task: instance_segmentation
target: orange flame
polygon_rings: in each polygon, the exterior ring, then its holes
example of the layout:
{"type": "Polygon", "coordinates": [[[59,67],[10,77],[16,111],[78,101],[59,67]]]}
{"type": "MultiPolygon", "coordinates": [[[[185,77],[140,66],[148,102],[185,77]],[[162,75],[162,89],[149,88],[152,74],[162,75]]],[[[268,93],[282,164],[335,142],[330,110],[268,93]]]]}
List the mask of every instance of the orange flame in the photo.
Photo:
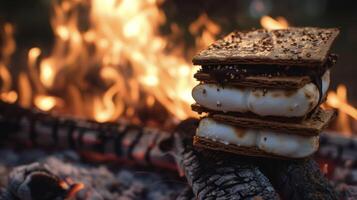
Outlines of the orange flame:
{"type": "Polygon", "coordinates": [[[275,19],[269,16],[263,16],[260,21],[262,27],[268,30],[283,29],[285,29],[289,27],[288,21],[284,18],[282,17],[278,17],[275,19]]]}
{"type": "Polygon", "coordinates": [[[331,107],[334,107],[340,109],[345,113],[357,120],[357,109],[347,103],[347,89],[345,85],[339,85],[337,89],[337,93],[332,91],[328,93],[327,102],[331,107]]]}
{"type": "Polygon", "coordinates": [[[32,91],[31,87],[30,82],[27,75],[23,72],[21,73],[20,73],[18,78],[19,92],[20,97],[19,101],[20,105],[26,108],[30,107],[32,102],[31,103],[32,99],[32,91]]]}
{"type": "MultiPolygon", "coordinates": [[[[106,1],[96,0],[62,0],[53,2],[53,15],[50,20],[55,36],[55,43],[48,57],[41,56],[42,52],[40,48],[34,47],[29,50],[27,59],[28,69],[20,72],[18,78],[18,94],[11,89],[11,76],[8,70],[9,58],[15,49],[15,45],[12,34],[13,30],[11,24],[5,24],[3,32],[5,32],[4,43],[1,53],[6,56],[0,64],[0,77],[3,82],[0,95],[1,100],[9,102],[18,101],[23,107],[29,107],[33,105],[44,111],[66,108],[66,111],[58,110],[62,112],[70,112],[79,116],[89,117],[101,122],[116,120],[120,116],[130,117],[134,119],[138,109],[144,106],[150,109],[158,106],[166,108],[167,112],[173,116],[173,121],[195,115],[190,109],[190,105],[193,101],[191,94],[191,88],[198,83],[193,78],[194,70],[187,58],[197,49],[187,49],[181,40],[182,32],[177,24],[169,24],[172,33],[167,36],[162,35],[158,29],[167,21],[164,13],[159,7],[163,0],[124,0],[120,1],[110,0],[106,1]],[[84,13],[83,6],[88,8],[84,13]],[[57,105],[64,102],[63,107],[57,105]]],[[[221,30],[207,15],[203,14],[189,26],[190,33],[196,37],[195,45],[200,49],[205,47],[216,39],[221,30]]]]}
{"type": "Polygon", "coordinates": [[[17,102],[16,101],[18,97],[17,93],[14,91],[10,91],[8,92],[4,92],[0,94],[1,101],[2,100],[6,102],[11,103],[17,102]]]}
{"type": "Polygon", "coordinates": [[[3,83],[1,87],[0,98],[2,100],[9,103],[13,103],[17,100],[18,96],[16,92],[12,90],[11,91],[11,86],[12,80],[11,76],[7,68],[4,64],[0,64],[0,77],[3,83]]]}
{"type": "Polygon", "coordinates": [[[55,75],[55,73],[53,65],[50,60],[45,60],[41,62],[40,69],[40,79],[44,86],[47,86],[45,87],[50,88],[53,84],[54,79],[55,75]]]}
{"type": "MultiPolygon", "coordinates": [[[[54,13],[51,22],[55,35],[55,43],[50,56],[37,62],[41,53],[40,49],[36,47],[31,49],[28,54],[28,61],[30,77],[24,76],[19,81],[20,87],[24,87],[29,77],[35,88],[34,105],[42,110],[48,111],[56,107],[59,99],[68,99],[72,101],[65,101],[67,107],[74,108],[74,113],[85,116],[90,116],[96,120],[102,122],[114,120],[123,115],[133,116],[135,109],[144,105],[151,107],[157,104],[163,105],[170,114],[178,119],[183,119],[195,114],[189,109],[192,102],[191,88],[198,83],[192,78],[195,70],[185,58],[190,49],[186,51],[182,48],[170,48],[170,39],[178,38],[181,32],[176,24],[171,24],[173,34],[169,36],[162,36],[159,32],[159,27],[166,22],[166,15],[158,8],[161,1],[153,0],[125,0],[121,1],[81,0],[73,1],[54,1],[54,13]],[[105,88],[104,92],[88,81],[88,74],[98,70],[101,83],[105,88]],[[83,19],[83,13],[78,11],[81,6],[88,6],[87,20],[88,27],[84,32],[80,26],[79,20],[83,19]],[[48,94],[52,91],[61,91],[62,96],[54,98],[48,94]]],[[[209,19],[207,15],[202,15],[189,27],[189,31],[197,36],[196,44],[199,48],[203,48],[215,40],[220,31],[220,27],[209,19]]],[[[20,97],[22,104],[28,106],[30,103],[28,99],[32,94],[20,88],[22,93],[26,97],[20,97]]]]}
{"type": "Polygon", "coordinates": [[[192,35],[197,35],[201,32],[202,32],[200,37],[196,37],[196,39],[195,44],[196,48],[201,49],[206,47],[212,43],[216,40],[215,36],[219,34],[221,30],[220,26],[210,20],[206,14],[202,14],[198,19],[189,26],[189,30],[192,35]]]}
{"type": "Polygon", "coordinates": [[[44,111],[48,111],[52,109],[56,104],[56,98],[51,96],[46,96],[38,95],[40,96],[36,96],[34,100],[34,103],[36,107],[44,111]]]}
{"type": "Polygon", "coordinates": [[[355,108],[347,102],[347,89],[345,85],[339,85],[337,88],[336,92],[332,91],[329,92],[327,98],[326,104],[331,107],[335,108],[339,110],[339,114],[337,120],[337,129],[341,132],[347,136],[351,136],[352,132],[348,116],[352,117],[355,120],[357,120],[357,109],[355,108]]]}
{"type": "Polygon", "coordinates": [[[16,92],[12,90],[12,78],[10,73],[9,70],[8,70],[12,55],[16,49],[16,46],[15,41],[13,35],[14,30],[12,25],[8,23],[6,23],[1,31],[2,37],[2,42],[1,40],[2,45],[0,51],[2,58],[0,62],[0,80],[2,81],[0,89],[0,99],[6,102],[13,103],[18,100],[18,96],[16,92]]]}

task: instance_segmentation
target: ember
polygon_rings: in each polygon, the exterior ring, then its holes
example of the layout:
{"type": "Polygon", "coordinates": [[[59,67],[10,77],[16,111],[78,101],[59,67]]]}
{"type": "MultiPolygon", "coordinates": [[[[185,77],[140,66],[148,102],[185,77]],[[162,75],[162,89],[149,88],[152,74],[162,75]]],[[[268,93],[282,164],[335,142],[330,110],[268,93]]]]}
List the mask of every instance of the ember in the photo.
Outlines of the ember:
{"type": "Polygon", "coordinates": [[[0,167],[5,173],[0,174],[0,186],[8,185],[7,190],[0,190],[0,199],[15,199],[14,196],[23,199],[31,199],[31,196],[18,196],[26,194],[19,193],[16,187],[20,184],[24,192],[32,192],[36,195],[43,195],[32,197],[33,200],[48,199],[55,199],[55,197],[62,199],[74,199],[78,200],[99,199],[116,199],[120,198],[133,199],[154,199],[158,200],[165,199],[175,199],[187,185],[178,178],[165,173],[157,174],[151,171],[144,172],[139,169],[127,168],[123,168],[113,171],[104,166],[85,164],[81,162],[79,157],[76,153],[68,151],[56,154],[47,154],[40,151],[18,152],[16,153],[12,151],[0,150],[0,155],[6,155],[1,161],[0,167]],[[37,185],[38,189],[42,192],[35,191],[34,186],[30,190],[26,190],[29,185],[22,179],[18,179],[25,176],[28,180],[36,175],[39,180],[39,175],[48,182],[40,181],[35,184],[42,184],[47,183],[47,185],[37,185]],[[12,169],[14,166],[25,161],[27,165],[12,169]],[[6,183],[6,179],[4,175],[11,172],[9,179],[10,183],[6,183]],[[31,164],[27,162],[36,162],[31,164]],[[54,183],[52,186],[48,183],[54,183]],[[42,189],[47,188],[47,190],[42,189]]]}

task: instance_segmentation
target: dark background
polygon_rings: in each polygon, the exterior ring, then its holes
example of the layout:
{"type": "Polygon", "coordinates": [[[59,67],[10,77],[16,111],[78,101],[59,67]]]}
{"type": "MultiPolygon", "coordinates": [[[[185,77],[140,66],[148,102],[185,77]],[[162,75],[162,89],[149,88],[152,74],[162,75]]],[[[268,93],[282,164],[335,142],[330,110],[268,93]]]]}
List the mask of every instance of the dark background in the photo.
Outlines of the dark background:
{"type": "MultiPolygon", "coordinates": [[[[166,0],[162,6],[169,20],[178,23],[183,31],[187,32],[188,25],[196,19],[203,12],[207,13],[209,17],[223,28],[222,34],[226,34],[235,29],[243,30],[253,28],[260,28],[259,18],[263,15],[269,15],[275,17],[280,16],[284,16],[292,26],[305,26],[336,27],[340,28],[341,33],[334,46],[332,51],[340,56],[337,66],[334,67],[332,72],[332,88],[335,88],[340,82],[346,84],[349,90],[349,99],[355,105],[357,105],[357,52],[357,1],[317,0],[282,0],[278,1],[270,0],[254,0],[250,1],[226,0],[166,0]]],[[[0,22],[10,22],[15,25],[17,48],[17,54],[22,54],[18,57],[26,56],[22,53],[31,47],[38,46],[48,52],[52,46],[53,36],[49,22],[51,0],[0,0],[0,22]]],[[[190,44],[192,40],[186,39],[187,43],[190,44]]]]}

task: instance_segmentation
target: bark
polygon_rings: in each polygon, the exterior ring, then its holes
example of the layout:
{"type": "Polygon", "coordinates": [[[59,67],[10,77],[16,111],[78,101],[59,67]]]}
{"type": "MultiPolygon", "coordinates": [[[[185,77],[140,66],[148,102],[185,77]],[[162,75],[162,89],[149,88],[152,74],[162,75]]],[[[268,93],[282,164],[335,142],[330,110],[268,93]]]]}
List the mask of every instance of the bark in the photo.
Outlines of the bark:
{"type": "Polygon", "coordinates": [[[283,199],[296,200],[300,199],[313,200],[332,200],[339,199],[338,195],[332,186],[327,179],[322,173],[318,165],[312,158],[304,160],[296,161],[266,160],[268,159],[263,160],[261,165],[264,173],[269,177],[272,183],[279,193],[283,199]]]}
{"type": "Polygon", "coordinates": [[[100,123],[93,121],[67,117],[56,116],[49,113],[42,112],[32,109],[26,109],[14,104],[8,104],[0,101],[0,127],[2,131],[0,135],[0,144],[9,145],[22,145],[23,148],[39,147],[50,150],[67,149],[73,149],[78,151],[86,160],[99,162],[114,161],[122,162],[128,165],[140,165],[150,167],[155,167],[172,170],[176,170],[176,165],[172,157],[164,153],[159,149],[158,144],[171,135],[170,133],[157,129],[132,124],[128,121],[123,120],[113,123],[100,123]]]}
{"type": "Polygon", "coordinates": [[[195,196],[192,191],[191,187],[187,186],[189,187],[187,187],[177,196],[176,200],[195,200],[195,196]]]}
{"type": "Polygon", "coordinates": [[[11,200],[11,199],[32,200],[51,200],[62,199],[66,198],[67,192],[60,184],[60,180],[57,176],[53,174],[47,166],[37,163],[33,163],[33,164],[16,167],[9,175],[9,185],[7,186],[7,190],[4,194],[3,198],[11,200]]]}

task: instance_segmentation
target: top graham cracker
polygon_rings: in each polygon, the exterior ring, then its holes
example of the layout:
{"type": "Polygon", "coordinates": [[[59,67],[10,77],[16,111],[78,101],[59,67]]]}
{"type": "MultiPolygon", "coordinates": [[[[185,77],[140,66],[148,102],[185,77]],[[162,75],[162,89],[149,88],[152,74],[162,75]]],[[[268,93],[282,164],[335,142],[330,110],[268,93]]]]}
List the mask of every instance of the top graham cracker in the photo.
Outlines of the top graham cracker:
{"type": "Polygon", "coordinates": [[[286,66],[302,66],[317,67],[323,65],[327,58],[332,44],[340,31],[336,28],[294,27],[286,29],[271,30],[270,31],[262,29],[245,32],[240,32],[236,31],[210,45],[209,47],[201,52],[193,58],[193,64],[198,65],[237,64],[283,65],[286,66]]]}

